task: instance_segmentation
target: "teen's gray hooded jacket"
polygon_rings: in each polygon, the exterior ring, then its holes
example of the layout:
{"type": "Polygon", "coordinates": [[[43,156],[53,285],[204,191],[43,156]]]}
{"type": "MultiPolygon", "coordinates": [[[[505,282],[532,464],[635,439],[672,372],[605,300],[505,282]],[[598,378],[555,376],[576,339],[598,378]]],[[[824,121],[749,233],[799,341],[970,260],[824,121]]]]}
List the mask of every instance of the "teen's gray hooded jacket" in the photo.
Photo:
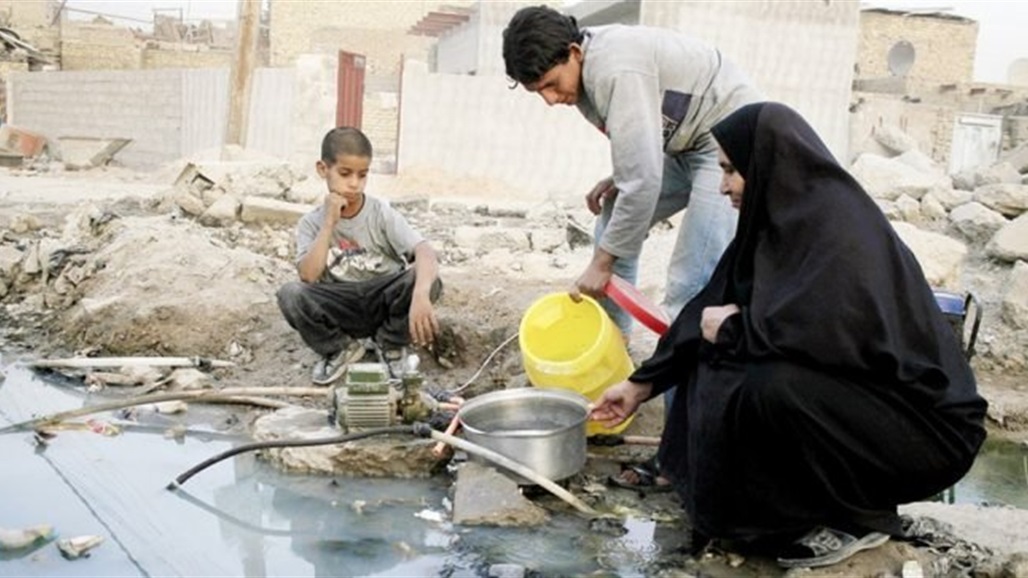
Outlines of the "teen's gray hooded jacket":
{"type": "Polygon", "coordinates": [[[619,193],[610,221],[599,244],[601,248],[619,258],[637,256],[647,233],[661,188],[664,154],[713,150],[714,142],[709,132],[712,126],[743,105],[764,100],[745,75],[722,57],[716,49],[691,37],[671,30],[638,26],[613,25],[585,28],[583,78],[584,94],[580,95],[578,107],[584,116],[608,136],[611,146],[614,181],[619,193]]]}

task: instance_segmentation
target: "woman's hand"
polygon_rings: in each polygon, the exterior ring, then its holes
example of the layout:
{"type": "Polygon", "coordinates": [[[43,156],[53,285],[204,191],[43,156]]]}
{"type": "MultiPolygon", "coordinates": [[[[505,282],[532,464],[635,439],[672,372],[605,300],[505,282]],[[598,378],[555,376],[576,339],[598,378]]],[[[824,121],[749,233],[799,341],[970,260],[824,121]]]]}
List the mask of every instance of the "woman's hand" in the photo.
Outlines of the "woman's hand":
{"type": "Polygon", "coordinates": [[[633,415],[644,400],[648,399],[652,390],[652,384],[647,383],[643,384],[629,381],[625,381],[608,388],[598,400],[592,405],[589,416],[590,420],[601,422],[604,427],[611,428],[620,424],[633,415]]]}
{"type": "Polygon", "coordinates": [[[735,304],[728,304],[723,306],[705,307],[702,312],[701,325],[702,335],[705,340],[711,343],[715,343],[718,331],[726,318],[741,311],[739,307],[735,304]]]}

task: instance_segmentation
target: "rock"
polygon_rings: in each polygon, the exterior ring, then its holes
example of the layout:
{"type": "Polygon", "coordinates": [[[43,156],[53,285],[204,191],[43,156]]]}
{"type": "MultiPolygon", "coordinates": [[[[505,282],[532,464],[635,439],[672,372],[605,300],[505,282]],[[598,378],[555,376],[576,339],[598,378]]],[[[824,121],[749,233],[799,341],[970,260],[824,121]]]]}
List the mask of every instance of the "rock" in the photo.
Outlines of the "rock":
{"type": "Polygon", "coordinates": [[[927,192],[940,188],[950,188],[949,177],[927,174],[904,163],[876,155],[866,153],[859,156],[851,169],[852,174],[872,197],[888,200],[895,200],[904,194],[918,200],[927,192]]]}
{"type": "Polygon", "coordinates": [[[200,197],[206,207],[211,207],[216,202],[227,195],[226,191],[220,186],[214,186],[201,191],[200,197]]]}
{"type": "Polygon", "coordinates": [[[949,213],[949,218],[957,230],[973,243],[978,244],[983,244],[993,237],[998,230],[1009,222],[1000,214],[976,202],[969,202],[954,209],[949,213]]]}
{"type": "Polygon", "coordinates": [[[903,217],[896,202],[882,199],[873,199],[876,204],[889,221],[904,221],[903,217]]]}
{"type": "Polygon", "coordinates": [[[947,210],[943,204],[938,199],[934,193],[928,193],[921,199],[920,208],[920,212],[923,217],[932,220],[941,220],[946,218],[947,214],[947,210]]]}
{"type": "Polygon", "coordinates": [[[212,379],[210,375],[204,372],[194,368],[180,368],[174,370],[169,376],[170,382],[178,389],[188,391],[206,389],[212,387],[212,379]]]}
{"type": "Polygon", "coordinates": [[[963,243],[940,234],[923,231],[912,225],[905,223],[893,222],[893,226],[901,238],[908,246],[918,260],[928,281],[932,286],[941,287],[958,287],[960,282],[963,261],[967,253],[967,247],[963,243]]]}
{"type": "Polygon", "coordinates": [[[25,255],[22,251],[10,246],[0,246],[0,277],[13,280],[17,272],[18,267],[21,263],[25,255]]]}
{"type": "Polygon", "coordinates": [[[966,170],[958,173],[952,176],[952,184],[954,188],[963,191],[974,191],[977,185],[974,171],[966,170]]]}
{"type": "Polygon", "coordinates": [[[454,524],[500,526],[535,526],[547,522],[549,517],[545,510],[526,499],[521,495],[518,485],[510,478],[491,467],[481,465],[475,462],[467,462],[459,469],[455,489],[453,512],[453,520],[454,524]]]}
{"type": "Polygon", "coordinates": [[[482,227],[460,226],[453,232],[453,241],[458,246],[473,249],[479,253],[500,249],[507,249],[515,251],[528,251],[532,249],[527,232],[521,228],[503,227],[482,227]]]}
{"type": "Polygon", "coordinates": [[[494,564],[489,567],[488,572],[489,578],[524,578],[526,571],[525,567],[515,564],[494,564]]]}
{"type": "Polygon", "coordinates": [[[904,562],[901,571],[901,578],[924,578],[924,572],[919,562],[915,560],[909,560],[904,562]]]}
{"type": "Polygon", "coordinates": [[[187,214],[195,216],[199,216],[206,210],[206,206],[201,198],[186,190],[180,189],[176,189],[173,195],[173,200],[177,206],[183,210],[187,214]]]}
{"type": "Polygon", "coordinates": [[[951,528],[953,534],[961,539],[992,551],[999,555],[1006,556],[1025,552],[1025,528],[1028,528],[1028,511],[1010,507],[999,507],[965,504],[945,504],[937,502],[918,502],[899,506],[899,513],[911,516],[922,517],[942,523],[942,526],[951,528]]]}
{"type": "Polygon", "coordinates": [[[560,248],[566,246],[566,235],[564,231],[560,229],[547,228],[549,229],[537,229],[529,230],[528,233],[531,249],[537,252],[551,253],[560,248]]]}
{"type": "Polygon", "coordinates": [[[874,128],[872,135],[875,141],[896,154],[901,154],[918,148],[918,144],[916,140],[907,134],[900,128],[892,124],[884,124],[874,128]]]}
{"type": "Polygon", "coordinates": [[[216,226],[221,227],[230,225],[236,221],[240,205],[239,201],[234,197],[230,195],[223,195],[211,204],[200,217],[198,221],[207,226],[216,226]]]}
{"type": "Polygon", "coordinates": [[[42,225],[38,218],[34,215],[28,214],[19,214],[12,218],[9,227],[12,232],[18,234],[23,234],[31,231],[35,231],[41,229],[42,225]]]}
{"type": "Polygon", "coordinates": [[[986,250],[989,255],[999,260],[1011,262],[1018,260],[1028,260],[1028,212],[1013,220],[999,229],[987,245],[986,250]]]}
{"type": "Polygon", "coordinates": [[[900,162],[918,170],[926,174],[944,176],[944,171],[932,158],[918,150],[915,149],[906,151],[893,159],[894,160],[900,162]]]}
{"type": "Polygon", "coordinates": [[[1004,565],[1001,571],[1000,578],[1028,578],[1028,553],[1023,552],[1012,555],[1004,565]]]}
{"type": "Polygon", "coordinates": [[[410,196],[395,198],[388,201],[391,206],[399,211],[406,213],[420,214],[428,212],[430,207],[430,198],[426,195],[413,195],[410,196]]]}
{"type": "Polygon", "coordinates": [[[967,203],[971,201],[973,197],[973,192],[966,190],[959,190],[952,188],[936,188],[930,193],[934,198],[938,199],[947,210],[950,211],[959,206],[967,203]]]}
{"type": "Polygon", "coordinates": [[[250,223],[256,222],[291,226],[295,226],[299,219],[315,207],[263,197],[248,196],[243,198],[240,214],[240,218],[243,222],[250,223]]]}
{"type": "Polygon", "coordinates": [[[915,199],[903,193],[894,203],[902,219],[907,222],[916,222],[921,220],[921,207],[919,202],[915,199]]]}
{"type": "Polygon", "coordinates": [[[1019,329],[1028,328],[1028,264],[1024,261],[1016,261],[1005,286],[1005,295],[1003,299],[1002,311],[1003,319],[1012,326],[1019,329]]]}
{"type": "MultiPolygon", "coordinates": [[[[350,477],[366,477],[419,478],[428,477],[442,466],[448,457],[440,458],[431,453],[436,441],[429,439],[418,439],[408,435],[390,435],[373,437],[341,444],[268,449],[264,452],[270,462],[286,471],[325,474],[350,477]]],[[[261,417],[253,425],[253,438],[259,442],[280,439],[317,439],[342,435],[339,429],[328,425],[328,411],[299,407],[289,407],[261,417]]]]}
{"type": "Polygon", "coordinates": [[[1021,176],[1017,169],[1008,162],[999,162],[983,170],[977,171],[975,182],[976,187],[993,184],[1021,184],[1021,176]]]}
{"type": "Polygon", "coordinates": [[[974,191],[974,200],[1009,217],[1017,217],[1028,210],[1028,185],[1014,184],[993,184],[981,186],[974,191]]]}

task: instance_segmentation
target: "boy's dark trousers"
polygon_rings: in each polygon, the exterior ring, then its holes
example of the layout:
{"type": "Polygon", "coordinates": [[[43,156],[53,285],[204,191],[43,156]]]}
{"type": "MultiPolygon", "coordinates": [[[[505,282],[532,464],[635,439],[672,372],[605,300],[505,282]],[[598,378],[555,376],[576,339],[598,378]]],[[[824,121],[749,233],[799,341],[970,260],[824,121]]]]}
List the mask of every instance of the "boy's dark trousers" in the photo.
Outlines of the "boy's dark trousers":
{"type": "MultiPolygon", "coordinates": [[[[409,313],[415,281],[413,267],[404,271],[361,282],[327,282],[307,283],[296,281],[283,285],[277,293],[278,304],[289,325],[298,332],[305,343],[318,354],[324,356],[333,355],[342,349],[350,338],[374,337],[382,348],[397,348],[410,343],[409,313]]],[[[430,289],[431,302],[436,302],[442,290],[441,281],[437,278],[430,289]]]]}

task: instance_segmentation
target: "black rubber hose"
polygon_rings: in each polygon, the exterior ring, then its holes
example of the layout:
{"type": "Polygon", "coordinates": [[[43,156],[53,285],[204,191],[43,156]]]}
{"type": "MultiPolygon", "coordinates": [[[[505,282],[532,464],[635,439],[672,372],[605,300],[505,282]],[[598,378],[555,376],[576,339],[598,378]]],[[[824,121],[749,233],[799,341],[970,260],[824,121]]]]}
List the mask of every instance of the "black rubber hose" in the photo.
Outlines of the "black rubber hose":
{"type": "Polygon", "coordinates": [[[275,440],[241,445],[211,457],[182,473],[166,486],[169,491],[173,491],[197,474],[211,466],[230,457],[246,452],[272,448],[295,447],[303,447],[338,444],[380,435],[395,434],[409,434],[424,437],[430,436],[432,430],[428,425],[421,423],[380,428],[360,432],[326,438],[321,438],[301,440],[275,440]]]}

